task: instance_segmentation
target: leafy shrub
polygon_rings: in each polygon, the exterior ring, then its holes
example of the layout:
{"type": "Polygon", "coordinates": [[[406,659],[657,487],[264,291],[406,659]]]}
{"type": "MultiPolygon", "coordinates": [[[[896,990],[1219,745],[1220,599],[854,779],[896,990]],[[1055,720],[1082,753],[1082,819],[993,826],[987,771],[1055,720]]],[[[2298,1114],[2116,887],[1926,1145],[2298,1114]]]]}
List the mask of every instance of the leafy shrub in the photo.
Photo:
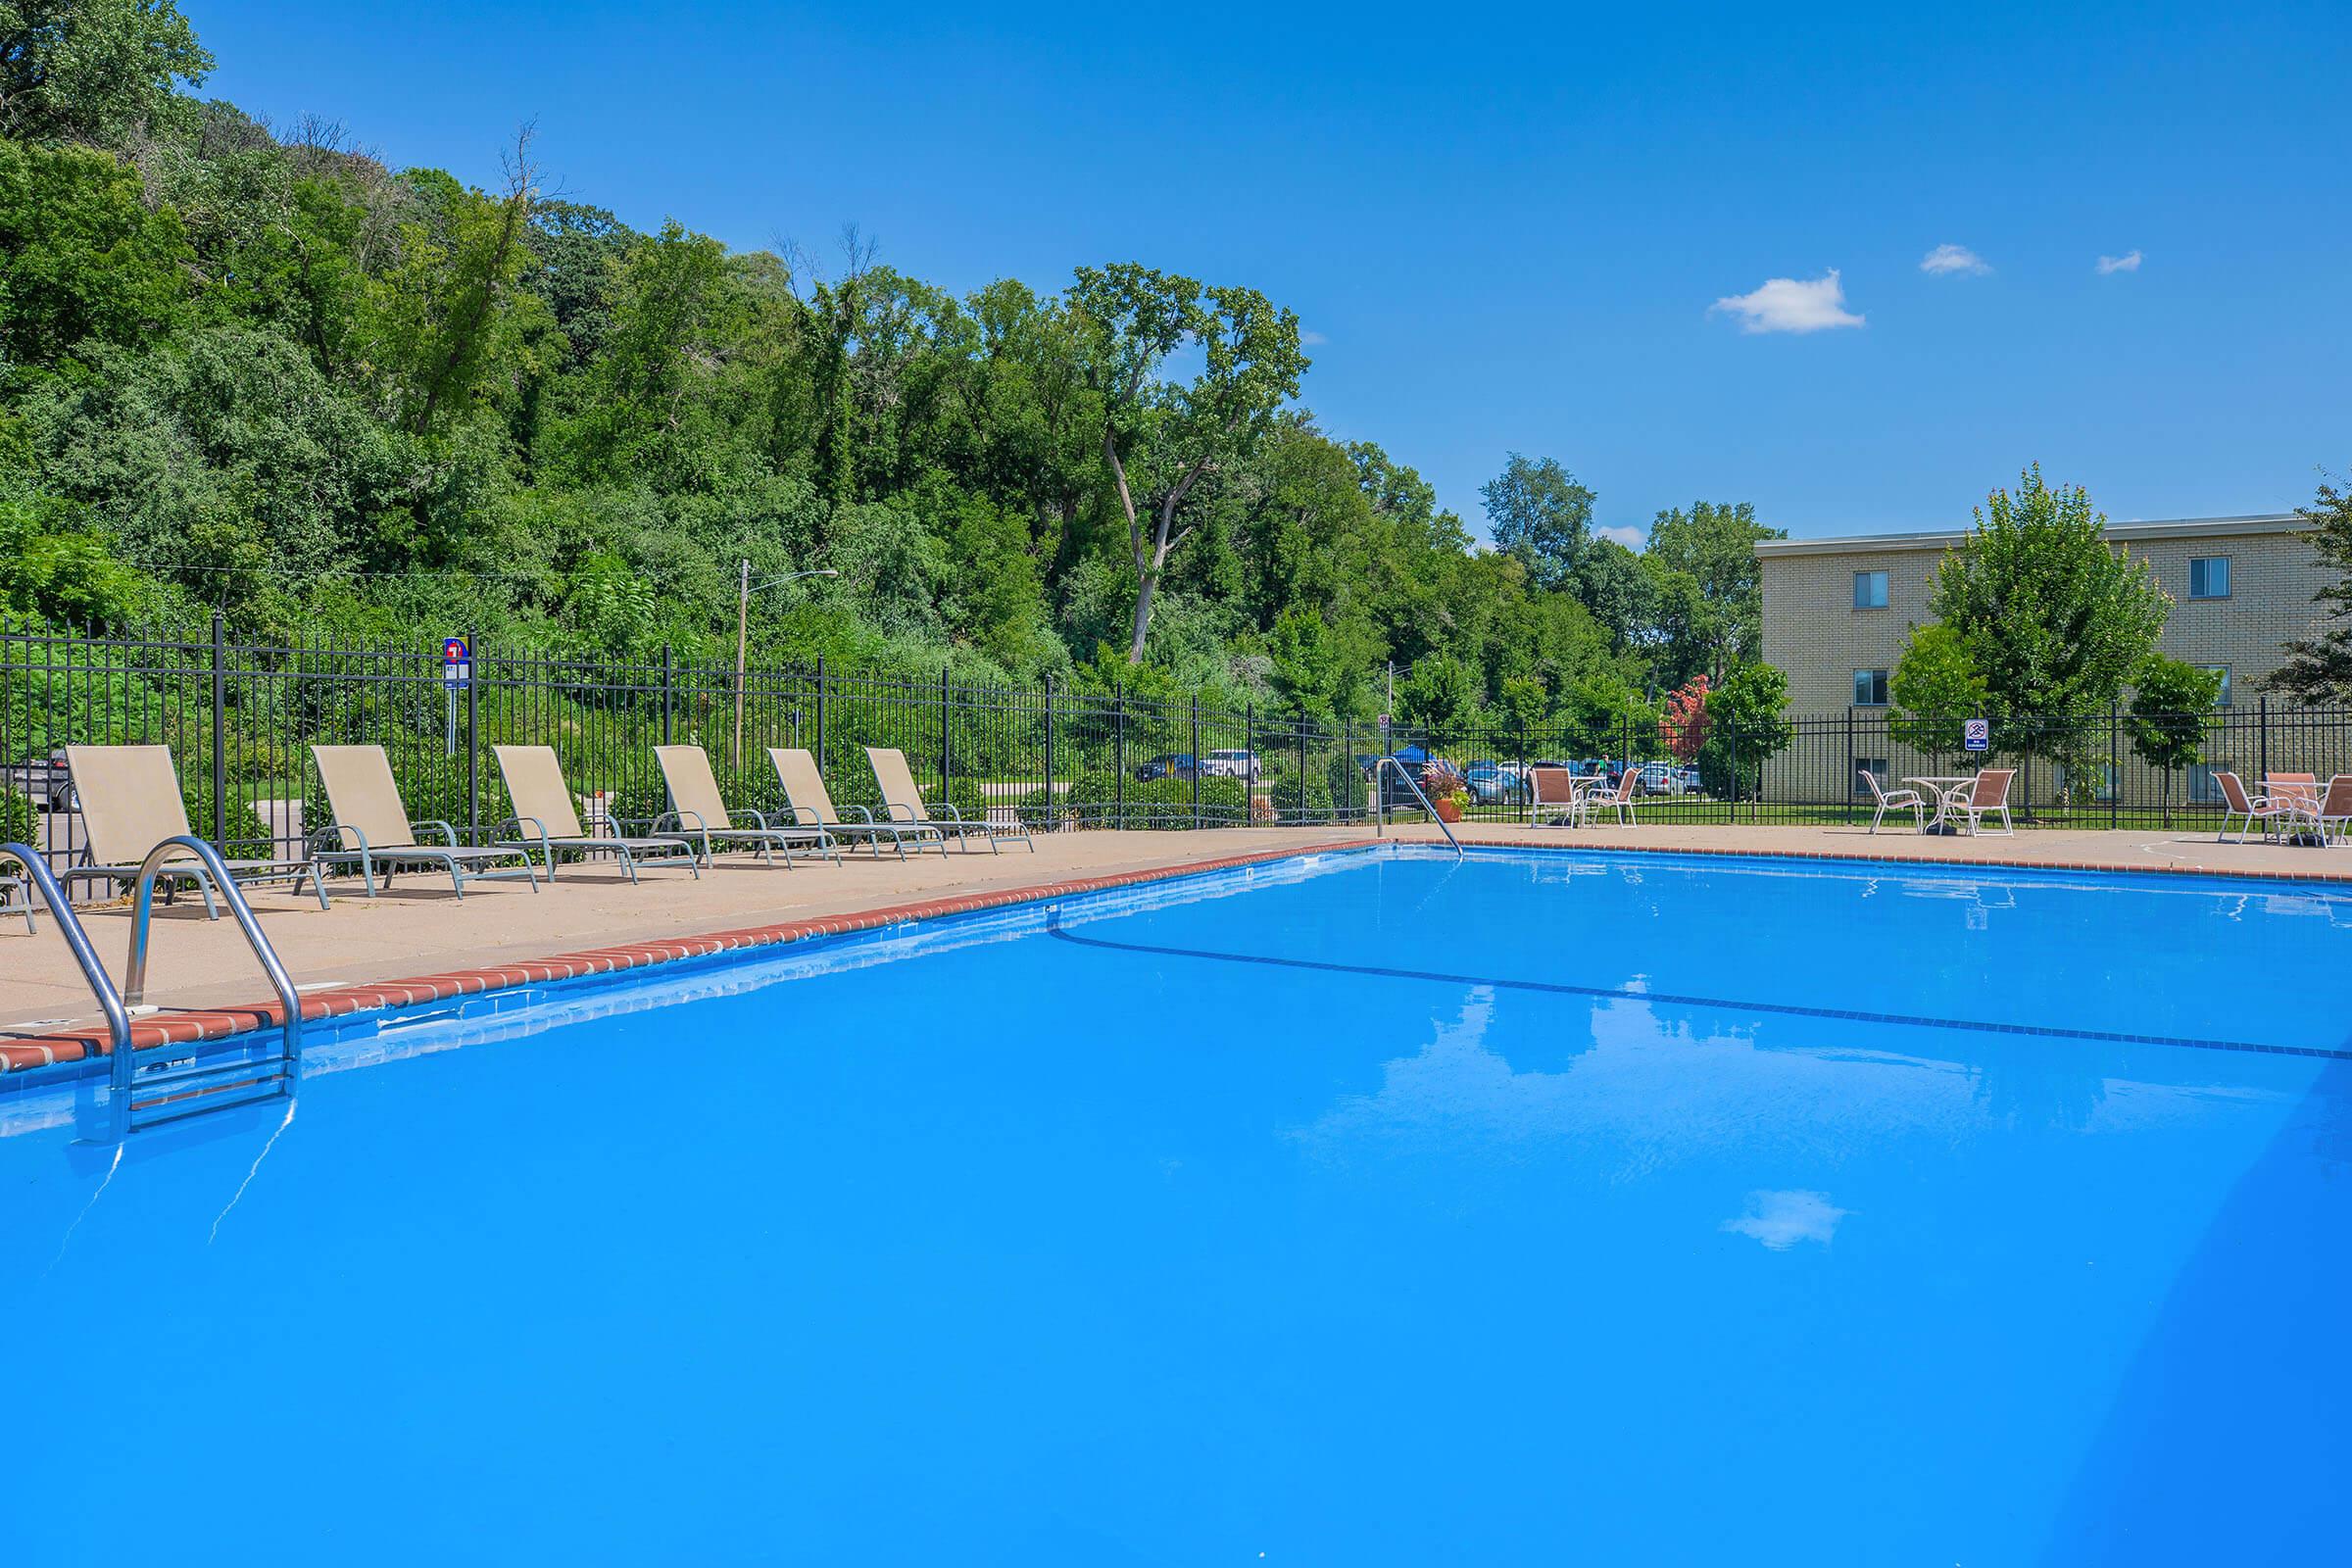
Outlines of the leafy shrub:
{"type": "Polygon", "coordinates": [[[20,792],[0,784],[0,842],[33,843],[35,811],[31,801],[20,792]]]}

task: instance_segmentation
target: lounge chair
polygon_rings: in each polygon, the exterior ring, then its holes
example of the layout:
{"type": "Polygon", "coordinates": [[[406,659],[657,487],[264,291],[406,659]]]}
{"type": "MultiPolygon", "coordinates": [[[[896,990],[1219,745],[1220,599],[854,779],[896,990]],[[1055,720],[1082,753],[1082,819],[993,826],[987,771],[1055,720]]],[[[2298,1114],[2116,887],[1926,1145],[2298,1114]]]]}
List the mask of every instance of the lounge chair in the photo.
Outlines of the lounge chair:
{"type": "Polygon", "coordinates": [[[2298,793],[2280,803],[2299,828],[2317,833],[2323,848],[2329,843],[2331,830],[2352,829],[2352,775],[2338,774],[2331,777],[2324,791],[2308,796],[2298,793]]]}
{"type": "Polygon", "coordinates": [[[838,859],[833,842],[823,827],[771,822],[767,814],[753,808],[730,808],[725,803],[707,753],[700,745],[658,746],[655,752],[669,793],[672,810],[653,823],[656,831],[676,831],[700,842],[703,861],[710,864],[714,846],[746,846],[756,849],[764,864],[774,865],[773,849],[783,849],[788,869],[796,846],[838,859]]]}
{"type": "MultiPolygon", "coordinates": [[[[170,838],[194,837],[169,748],[161,745],[78,746],[66,747],[74,797],[79,807],[91,863],[69,868],[61,880],[89,879],[128,886],[137,882],[145,857],[170,838]]],[[[323,910],[329,904],[318,868],[312,859],[238,858],[223,861],[230,876],[239,886],[289,880],[298,895],[307,879],[323,910]]],[[[183,852],[167,860],[156,880],[170,892],[182,882],[196,886],[210,917],[219,918],[209,870],[183,852]]]]}
{"type": "Polygon", "coordinates": [[[1640,781],[1639,770],[1629,765],[1621,774],[1616,788],[1612,791],[1596,787],[1588,789],[1581,798],[1580,808],[1582,819],[1589,823],[1595,819],[1600,810],[1607,809],[1614,813],[1618,825],[1639,825],[1635,808],[1636,791],[1640,781]]]}
{"type": "Polygon", "coordinates": [[[609,855],[618,859],[632,884],[637,881],[637,860],[659,855],[684,855],[695,877],[700,878],[699,858],[695,842],[683,834],[597,837],[583,830],[572,797],[552,747],[496,745],[493,749],[515,814],[496,830],[501,841],[516,841],[539,851],[546,859],[549,881],[554,880],[559,854],[575,853],[585,857],[609,855]]]}
{"type": "Polygon", "coordinates": [[[1575,775],[1566,768],[1538,766],[1529,769],[1530,791],[1530,826],[1541,825],[1547,819],[1565,818],[1569,826],[1577,826],[1582,810],[1582,802],[1575,775]]]}
{"type": "Polygon", "coordinates": [[[2015,836],[2007,799],[2015,769],[1981,769],[1966,788],[1950,795],[1946,810],[1947,817],[1956,815],[1964,819],[1971,835],[1983,835],[1984,817],[1997,813],[2003,822],[2002,834],[2015,836]]]}
{"type": "Polygon", "coordinates": [[[1915,819],[1915,830],[1924,831],[1926,801],[1919,791],[1907,789],[1889,793],[1884,788],[1875,772],[1868,768],[1857,768],[1857,775],[1867,783],[1876,804],[1874,817],[1869,831],[1875,835],[1888,810],[1912,809],[1915,819]]]}
{"type": "Polygon", "coordinates": [[[2236,843],[2242,843],[2257,822],[2261,822],[2266,841],[2278,836],[2279,824],[2294,813],[2290,805],[2268,796],[2250,796],[2236,772],[2224,770],[2216,772],[2215,779],[2225,801],[2225,813],[2215,841],[2221,842],[2228,837],[2232,819],[2239,819],[2236,843]]]}
{"type": "Polygon", "coordinates": [[[834,841],[863,841],[877,859],[882,842],[890,842],[903,861],[906,858],[906,845],[912,840],[918,851],[927,845],[944,849],[943,835],[908,828],[904,824],[874,817],[869,809],[854,805],[850,809],[858,813],[855,819],[844,817],[832,801],[810,752],[802,748],[769,747],[768,752],[797,826],[821,829],[834,841]]]}
{"type": "Polygon", "coordinates": [[[993,823],[984,816],[965,819],[952,804],[943,806],[944,817],[933,812],[923,801],[904,754],[896,748],[868,747],[864,749],[884,802],[886,816],[905,825],[932,830],[968,848],[968,840],[975,835],[989,843],[993,853],[1001,854],[1000,840],[1010,838],[1019,840],[1034,852],[1034,843],[1025,825],[993,823]]]}
{"type": "Polygon", "coordinates": [[[538,881],[528,850],[518,843],[472,847],[460,845],[453,824],[438,819],[411,819],[383,748],[375,745],[314,745],[312,751],[333,813],[333,823],[313,835],[313,858],[322,865],[358,866],[368,898],[375,897],[378,871],[388,889],[398,868],[438,868],[452,877],[454,895],[462,901],[466,881],[525,879],[537,893],[538,881]],[[437,830],[443,843],[420,842],[416,836],[419,829],[437,830]]]}

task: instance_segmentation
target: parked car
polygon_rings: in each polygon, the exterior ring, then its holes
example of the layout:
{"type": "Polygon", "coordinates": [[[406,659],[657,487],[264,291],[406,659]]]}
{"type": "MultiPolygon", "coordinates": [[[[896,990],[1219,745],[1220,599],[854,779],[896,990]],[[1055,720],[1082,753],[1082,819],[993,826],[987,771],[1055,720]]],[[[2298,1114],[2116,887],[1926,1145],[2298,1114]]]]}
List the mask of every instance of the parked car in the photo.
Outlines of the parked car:
{"type": "Polygon", "coordinates": [[[1649,762],[1641,766],[1637,788],[1639,794],[1679,796],[1689,792],[1690,788],[1689,770],[1675,764],[1664,762],[1649,762]]]}
{"type": "Polygon", "coordinates": [[[1244,779],[1255,784],[1261,776],[1261,760],[1256,753],[1246,750],[1221,750],[1208,753],[1200,760],[1202,776],[1244,779]]]}
{"type": "Polygon", "coordinates": [[[1191,780],[1200,772],[1198,760],[1190,754],[1161,754],[1152,758],[1135,769],[1136,780],[1147,782],[1161,779],[1191,780]]]}
{"type": "Polygon", "coordinates": [[[1463,769],[1463,781],[1476,802],[1485,805],[1524,803],[1528,799],[1529,783],[1515,764],[1482,760],[1472,762],[1463,769]]]}

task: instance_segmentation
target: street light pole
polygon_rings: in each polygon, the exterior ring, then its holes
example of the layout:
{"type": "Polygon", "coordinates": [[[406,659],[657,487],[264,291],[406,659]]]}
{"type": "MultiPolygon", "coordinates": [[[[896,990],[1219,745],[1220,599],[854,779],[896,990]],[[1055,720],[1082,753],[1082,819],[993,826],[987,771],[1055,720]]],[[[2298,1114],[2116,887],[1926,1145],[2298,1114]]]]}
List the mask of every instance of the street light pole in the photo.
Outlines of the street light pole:
{"type": "Polygon", "coordinates": [[[757,585],[750,581],[750,562],[745,559],[740,562],[739,578],[738,647],[735,670],[735,705],[733,741],[730,756],[731,768],[740,771],[743,732],[748,634],[748,603],[753,592],[806,577],[839,577],[837,568],[816,568],[787,573],[757,585]]]}

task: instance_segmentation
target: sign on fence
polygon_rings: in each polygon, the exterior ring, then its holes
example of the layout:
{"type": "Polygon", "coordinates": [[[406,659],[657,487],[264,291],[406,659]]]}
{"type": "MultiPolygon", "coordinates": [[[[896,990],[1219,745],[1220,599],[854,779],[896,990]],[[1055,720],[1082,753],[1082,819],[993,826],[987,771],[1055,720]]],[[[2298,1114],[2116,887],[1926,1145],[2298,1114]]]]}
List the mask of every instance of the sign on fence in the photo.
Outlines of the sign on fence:
{"type": "Polygon", "coordinates": [[[1964,745],[1967,752],[1974,753],[1984,753],[1989,750],[1989,721],[1981,717],[1964,721],[1964,745]]]}
{"type": "Polygon", "coordinates": [[[445,640],[443,647],[444,660],[443,678],[446,687],[464,687],[469,683],[470,675],[469,648],[466,640],[457,636],[445,640]]]}

